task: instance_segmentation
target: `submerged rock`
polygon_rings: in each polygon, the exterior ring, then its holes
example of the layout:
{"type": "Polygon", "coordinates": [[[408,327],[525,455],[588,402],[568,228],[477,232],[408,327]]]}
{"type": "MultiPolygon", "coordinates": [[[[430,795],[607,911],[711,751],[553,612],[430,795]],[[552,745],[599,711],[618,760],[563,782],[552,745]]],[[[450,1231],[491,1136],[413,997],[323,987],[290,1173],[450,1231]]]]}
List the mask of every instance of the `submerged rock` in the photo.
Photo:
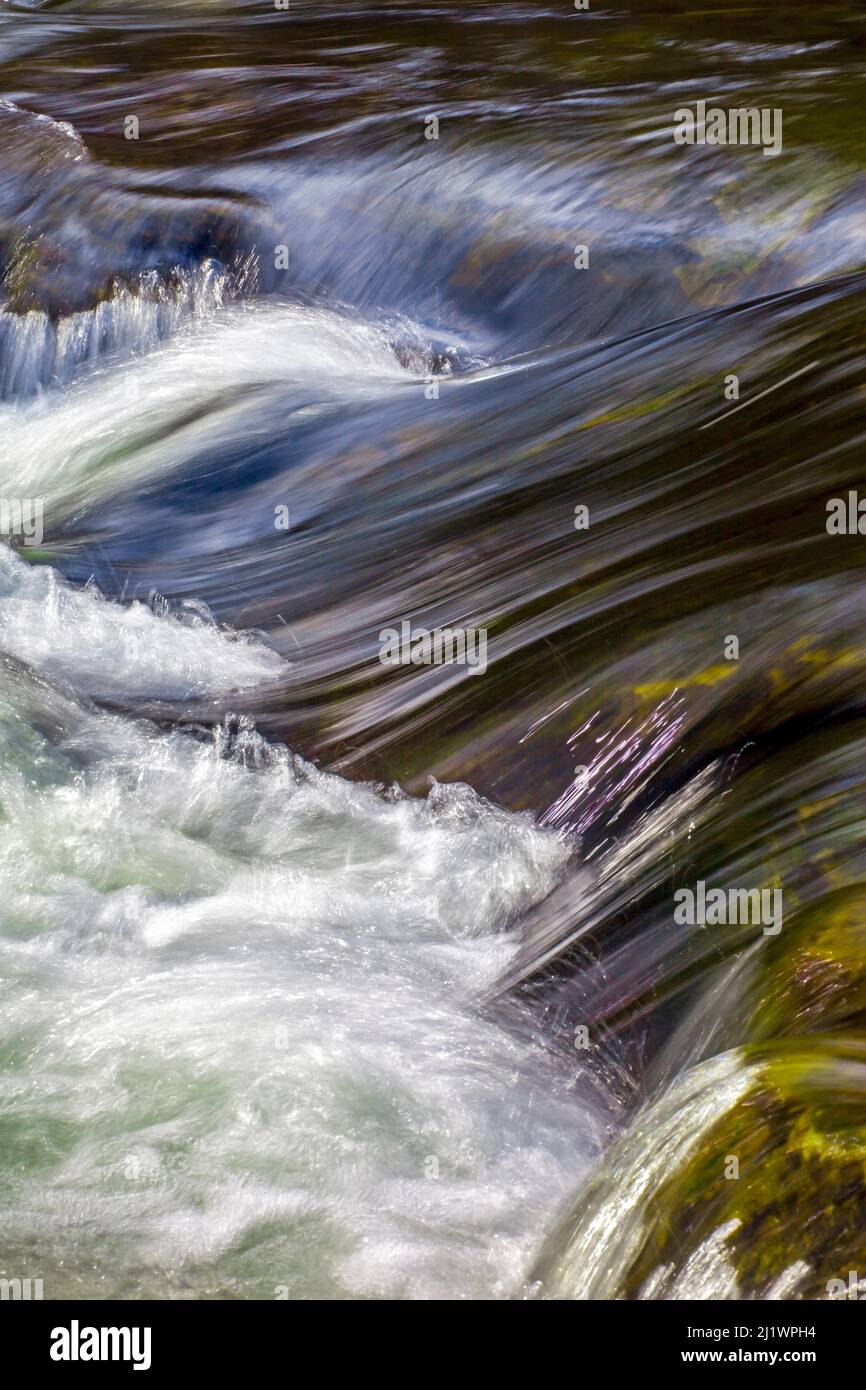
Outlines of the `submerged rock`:
{"type": "Polygon", "coordinates": [[[20,313],[38,309],[56,317],[87,309],[116,294],[120,286],[135,290],[147,273],[167,277],[212,259],[244,280],[244,288],[270,287],[266,261],[258,257],[257,235],[272,250],[276,237],[264,235],[264,224],[256,211],[228,198],[181,196],[152,184],[141,190],[92,160],[79,134],[70,125],[1,101],[0,106],[0,137],[7,152],[0,180],[0,282],[7,309],[20,313]]]}

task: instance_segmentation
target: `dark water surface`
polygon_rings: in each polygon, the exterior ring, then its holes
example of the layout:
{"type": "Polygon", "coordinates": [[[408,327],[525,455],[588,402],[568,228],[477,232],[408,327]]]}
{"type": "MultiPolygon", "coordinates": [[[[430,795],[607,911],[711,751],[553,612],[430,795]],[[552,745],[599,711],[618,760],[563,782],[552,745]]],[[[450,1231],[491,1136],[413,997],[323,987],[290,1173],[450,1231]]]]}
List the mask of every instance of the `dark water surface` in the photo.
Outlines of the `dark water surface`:
{"type": "Polygon", "coordinates": [[[43,543],[0,555],[0,881],[5,1007],[0,1024],[0,1271],[34,1267],[57,1292],[86,1296],[403,1297],[825,1296],[826,1281],[866,1258],[857,1212],[866,1196],[863,537],[827,533],[827,502],[863,491],[866,216],[862,12],[853,5],[622,3],[578,13],[564,4],[137,4],[131,11],[94,0],[0,13],[0,497],[46,499],[43,543]],[[672,894],[695,883],[783,890],[783,930],[676,924],[672,894]],[[783,150],[677,145],[673,112],[696,103],[781,110],[783,150]],[[485,630],[487,667],[382,665],[380,632],[402,622],[485,630]],[[740,1182],[723,1180],[727,1155],[740,1155],[740,1182]]]}

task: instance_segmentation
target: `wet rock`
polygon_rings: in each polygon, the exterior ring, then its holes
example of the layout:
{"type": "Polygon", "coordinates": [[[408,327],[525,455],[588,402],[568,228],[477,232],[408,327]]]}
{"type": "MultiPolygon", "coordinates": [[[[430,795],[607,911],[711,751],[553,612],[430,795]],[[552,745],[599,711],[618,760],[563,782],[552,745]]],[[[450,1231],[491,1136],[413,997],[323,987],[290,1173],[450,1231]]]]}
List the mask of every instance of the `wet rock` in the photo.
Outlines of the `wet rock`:
{"type": "Polygon", "coordinates": [[[866,1046],[856,1037],[839,1037],[725,1054],[683,1076],[669,1092],[641,1111],[547,1245],[534,1272],[540,1291],[549,1296],[639,1299],[828,1299],[849,1283],[849,1274],[866,1275],[866,1245],[861,1218],[866,1192],[866,1126],[863,1103],[866,1080],[866,1046]]]}
{"type": "Polygon", "coordinates": [[[227,199],[174,195],[168,191],[138,191],[90,158],[82,139],[70,125],[24,110],[5,100],[0,103],[0,137],[8,153],[0,180],[0,282],[7,309],[20,313],[39,309],[55,317],[90,308],[117,293],[118,285],[136,289],[143,274],[167,276],[210,259],[236,274],[243,289],[269,288],[268,257],[259,255],[259,246],[273,248],[274,240],[255,209],[227,199]]]}

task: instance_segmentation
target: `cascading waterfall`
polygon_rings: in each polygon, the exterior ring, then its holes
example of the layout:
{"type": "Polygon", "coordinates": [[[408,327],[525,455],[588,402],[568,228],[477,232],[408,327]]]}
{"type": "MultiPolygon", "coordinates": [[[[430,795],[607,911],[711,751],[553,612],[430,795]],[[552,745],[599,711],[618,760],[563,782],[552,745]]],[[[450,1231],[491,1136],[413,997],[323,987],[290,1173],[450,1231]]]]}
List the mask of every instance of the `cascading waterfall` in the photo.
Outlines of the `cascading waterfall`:
{"type": "Polygon", "coordinates": [[[866,194],[858,49],[863,20],[846,4],[799,13],[796,43],[785,5],[739,11],[626,1],[616,12],[559,13],[541,5],[263,7],[241,0],[148,3],[122,14],[110,0],[53,0],[0,13],[0,500],[35,522],[0,550],[0,1276],[38,1270],[53,1298],[322,1298],[817,1299],[860,1261],[864,1169],[863,616],[856,492],[862,481],[866,194]],[[700,100],[784,110],[781,152],[677,145],[673,112],[700,100]],[[380,660],[383,630],[483,629],[487,667],[380,660]],[[782,923],[678,920],[675,894],[705,888],[782,894],[782,923]],[[853,535],[828,527],[832,499],[855,511],[853,535]]]}

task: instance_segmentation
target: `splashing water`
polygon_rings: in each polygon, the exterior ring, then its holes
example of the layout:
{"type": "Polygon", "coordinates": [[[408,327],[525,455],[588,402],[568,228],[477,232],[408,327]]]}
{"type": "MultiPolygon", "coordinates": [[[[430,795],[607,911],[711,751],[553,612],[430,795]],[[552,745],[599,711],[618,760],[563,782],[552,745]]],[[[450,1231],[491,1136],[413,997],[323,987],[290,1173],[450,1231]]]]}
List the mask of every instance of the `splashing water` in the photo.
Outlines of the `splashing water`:
{"type": "Polygon", "coordinates": [[[827,530],[827,502],[862,487],[866,154],[862,139],[861,17],[845,4],[800,13],[793,43],[788,5],[739,10],[734,31],[724,4],[559,13],[539,4],[395,7],[152,2],[122,14],[110,0],[50,4],[0,14],[0,128],[8,151],[0,178],[0,499],[39,499],[45,536],[0,547],[0,1272],[39,1268],[49,1297],[192,1298],[825,1298],[831,1277],[863,1262],[864,797],[862,540],[827,530]],[[673,112],[698,101],[785,109],[783,152],[677,146],[673,112]],[[739,923],[698,929],[673,917],[674,892],[697,883],[784,889],[784,926],[776,938],[739,923]],[[488,668],[381,662],[381,633],[402,623],[484,629],[488,668]]]}

